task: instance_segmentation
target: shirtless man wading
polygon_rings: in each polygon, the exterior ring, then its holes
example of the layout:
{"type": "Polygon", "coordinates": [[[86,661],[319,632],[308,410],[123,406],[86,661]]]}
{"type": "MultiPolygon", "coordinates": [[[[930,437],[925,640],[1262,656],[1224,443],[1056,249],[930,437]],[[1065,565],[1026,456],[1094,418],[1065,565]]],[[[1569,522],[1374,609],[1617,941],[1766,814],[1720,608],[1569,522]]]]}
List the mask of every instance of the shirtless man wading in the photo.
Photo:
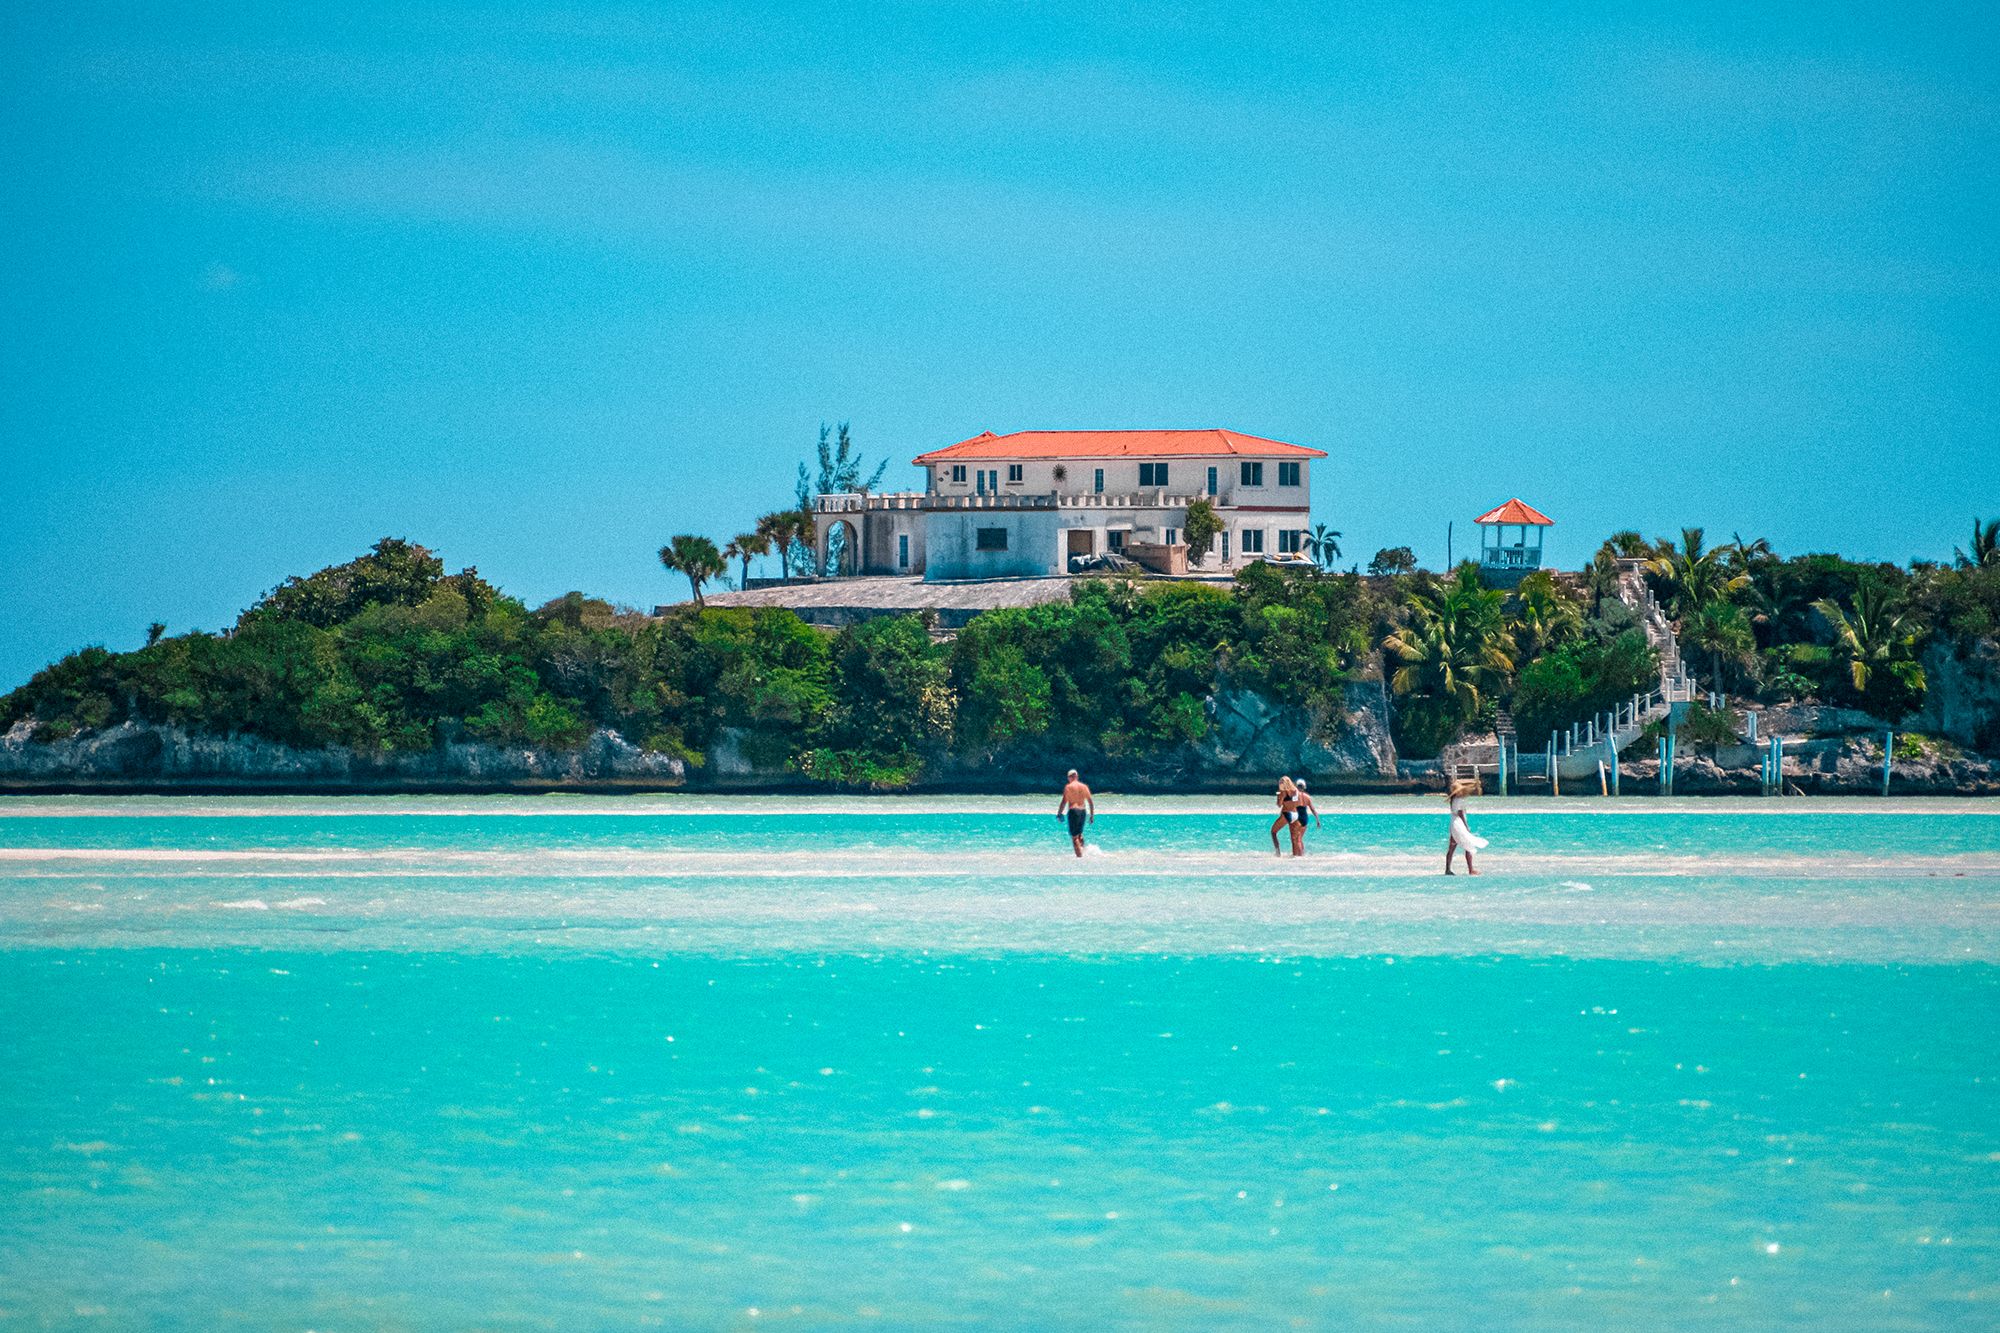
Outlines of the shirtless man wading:
{"type": "Polygon", "coordinates": [[[1059,818],[1066,817],[1076,857],[1082,857],[1084,853],[1084,831],[1086,820],[1094,823],[1094,800],[1090,788],[1080,780],[1077,771],[1073,769],[1068,771],[1058,811],[1059,818]]]}

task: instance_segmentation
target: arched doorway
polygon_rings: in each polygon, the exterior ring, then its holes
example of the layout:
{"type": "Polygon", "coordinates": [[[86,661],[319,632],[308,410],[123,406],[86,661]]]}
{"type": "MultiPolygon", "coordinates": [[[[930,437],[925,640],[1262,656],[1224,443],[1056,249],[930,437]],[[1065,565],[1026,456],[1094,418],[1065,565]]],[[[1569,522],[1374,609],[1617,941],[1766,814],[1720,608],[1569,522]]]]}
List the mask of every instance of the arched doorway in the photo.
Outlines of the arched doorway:
{"type": "Polygon", "coordinates": [[[859,533],[853,524],[846,519],[836,518],[825,524],[819,555],[820,567],[825,577],[852,577],[860,571],[862,553],[859,533]]]}

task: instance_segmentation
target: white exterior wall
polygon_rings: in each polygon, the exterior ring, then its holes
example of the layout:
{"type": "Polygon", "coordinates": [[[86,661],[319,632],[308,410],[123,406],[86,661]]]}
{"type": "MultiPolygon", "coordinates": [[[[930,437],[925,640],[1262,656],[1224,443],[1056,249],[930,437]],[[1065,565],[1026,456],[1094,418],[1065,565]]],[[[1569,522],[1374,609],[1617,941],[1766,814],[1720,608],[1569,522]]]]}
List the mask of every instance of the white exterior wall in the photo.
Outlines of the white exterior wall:
{"type": "Polygon", "coordinates": [[[962,510],[929,512],[926,516],[926,578],[932,580],[1004,577],[1047,576],[1066,571],[1064,512],[1056,510],[962,510]],[[1003,528],[1009,533],[1006,551],[978,551],[976,530],[980,528],[1003,528]]]}
{"type": "MultiPolygon", "coordinates": [[[[1134,506],[1107,508],[937,510],[925,513],[925,577],[936,580],[1000,577],[1051,576],[1068,572],[1071,531],[1082,530],[1091,533],[1090,552],[1099,555],[1110,549],[1110,532],[1123,531],[1126,541],[1164,543],[1169,529],[1183,546],[1184,509],[1134,506]],[[1009,546],[1005,552],[977,550],[976,533],[981,527],[1006,529],[1009,546]]],[[[1192,568],[1217,572],[1237,568],[1258,556],[1279,554],[1279,531],[1287,529],[1303,531],[1309,527],[1308,511],[1303,510],[1246,514],[1219,510],[1229,536],[1229,560],[1221,560],[1222,543],[1218,539],[1207,561],[1192,568]],[[1247,529],[1263,533],[1263,551],[1246,554],[1242,536],[1247,529]]]]}
{"type": "Polygon", "coordinates": [[[873,574],[923,574],[926,562],[926,528],[921,511],[911,510],[872,511],[867,515],[866,554],[866,572],[873,574]],[[900,537],[908,537],[909,560],[907,564],[900,563],[900,537]]]}
{"type": "Polygon", "coordinates": [[[1282,553],[1280,533],[1286,530],[1303,532],[1311,528],[1309,511],[1301,509],[1293,511],[1265,511],[1251,512],[1219,510],[1219,515],[1230,535],[1229,552],[1229,568],[1235,568],[1256,558],[1275,556],[1282,553]],[[1261,550],[1249,551],[1243,536],[1247,531],[1261,534],[1261,550]]]}
{"type": "Polygon", "coordinates": [[[1144,490],[1164,490],[1178,495],[1207,494],[1207,472],[1212,466],[1217,472],[1216,502],[1220,505],[1262,505],[1310,508],[1311,459],[1296,459],[1300,467],[1300,486],[1278,486],[1278,458],[1263,458],[1174,456],[1166,458],[1023,460],[1011,463],[1003,459],[934,464],[929,466],[931,493],[943,495],[979,494],[978,479],[980,472],[998,475],[988,492],[1004,495],[1083,495],[1096,493],[1095,474],[1100,467],[1105,473],[1103,493],[1124,496],[1144,490]],[[1169,469],[1167,486],[1140,486],[1140,463],[1165,463],[1169,469]],[[1263,484],[1253,485],[1243,483],[1241,465],[1246,462],[1262,464],[1263,484]],[[1020,482],[1008,481],[1009,469],[1017,465],[1023,470],[1020,482]],[[955,468],[964,467],[964,480],[955,482],[951,477],[955,468]],[[1053,474],[1058,465],[1066,471],[1060,482],[1053,474]]]}
{"type": "Polygon", "coordinates": [[[859,508],[834,512],[819,511],[815,515],[814,548],[820,559],[825,559],[831,532],[836,525],[845,524],[853,534],[857,566],[852,573],[921,575],[925,569],[925,538],[927,530],[922,511],[914,507],[897,509],[859,508]],[[899,562],[902,537],[908,537],[909,562],[906,566],[899,562]]]}

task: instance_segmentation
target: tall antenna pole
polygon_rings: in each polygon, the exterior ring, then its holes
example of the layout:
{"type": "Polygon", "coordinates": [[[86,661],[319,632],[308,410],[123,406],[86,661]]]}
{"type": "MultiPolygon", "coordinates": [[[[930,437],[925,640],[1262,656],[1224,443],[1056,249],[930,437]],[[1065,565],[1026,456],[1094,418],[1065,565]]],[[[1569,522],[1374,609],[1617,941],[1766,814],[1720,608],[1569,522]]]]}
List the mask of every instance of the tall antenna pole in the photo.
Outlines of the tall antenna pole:
{"type": "Polygon", "coordinates": [[[1453,543],[1453,523],[1448,521],[1447,530],[1447,559],[1445,563],[1445,573],[1449,574],[1454,567],[1452,559],[1453,543]]]}

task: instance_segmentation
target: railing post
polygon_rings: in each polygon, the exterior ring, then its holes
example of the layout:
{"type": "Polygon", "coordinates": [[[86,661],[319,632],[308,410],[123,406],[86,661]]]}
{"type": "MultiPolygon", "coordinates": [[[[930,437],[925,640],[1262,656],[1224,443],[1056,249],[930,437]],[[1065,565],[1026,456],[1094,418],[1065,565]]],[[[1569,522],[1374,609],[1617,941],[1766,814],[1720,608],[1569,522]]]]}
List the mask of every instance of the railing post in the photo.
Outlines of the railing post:
{"type": "Polygon", "coordinates": [[[1664,796],[1669,795],[1670,777],[1669,739],[1667,734],[1662,734],[1658,741],[1659,763],[1659,795],[1664,796]]]}
{"type": "Polygon", "coordinates": [[[1885,732],[1885,745],[1882,776],[1882,794],[1885,798],[1889,795],[1892,763],[1893,759],[1894,731],[1885,732]]]}
{"type": "Polygon", "coordinates": [[[1504,797],[1507,793],[1507,750],[1506,737],[1498,735],[1496,785],[1498,795],[1504,797]]]}

